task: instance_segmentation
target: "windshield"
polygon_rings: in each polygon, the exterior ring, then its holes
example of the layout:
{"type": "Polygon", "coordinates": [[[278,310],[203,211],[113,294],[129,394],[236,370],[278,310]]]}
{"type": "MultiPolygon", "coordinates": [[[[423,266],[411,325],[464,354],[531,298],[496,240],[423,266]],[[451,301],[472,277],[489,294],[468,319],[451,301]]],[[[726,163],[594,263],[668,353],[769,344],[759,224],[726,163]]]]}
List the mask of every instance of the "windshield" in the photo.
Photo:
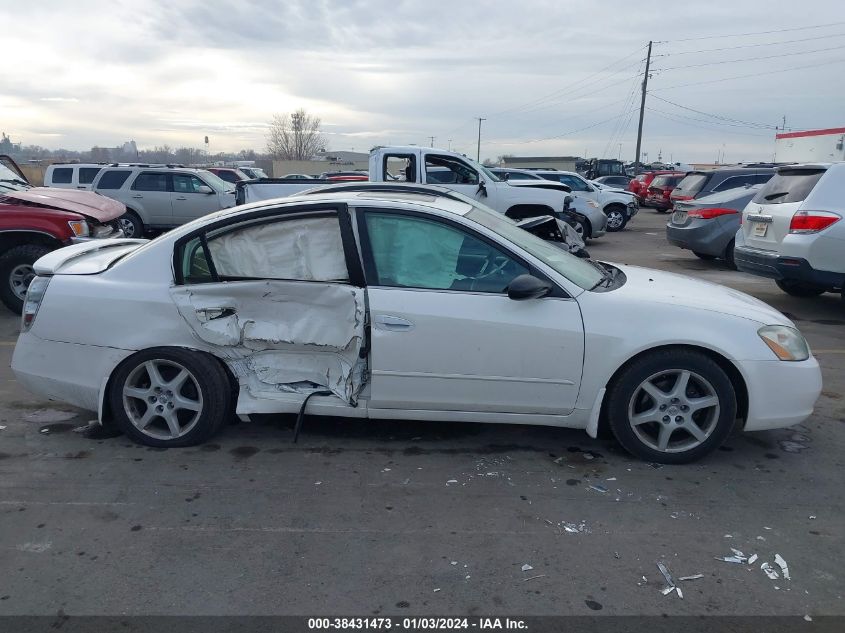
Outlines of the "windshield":
{"type": "Polygon", "coordinates": [[[0,164],[0,191],[12,191],[28,189],[30,185],[16,173],[1,163],[0,164]]]}
{"type": "Polygon", "coordinates": [[[586,290],[593,288],[604,278],[603,274],[593,265],[586,260],[577,258],[550,242],[544,240],[521,228],[514,222],[503,215],[491,210],[478,207],[477,203],[473,202],[474,206],[473,210],[467,213],[466,217],[491,230],[532,255],[580,287],[586,290]]]}
{"type": "Polygon", "coordinates": [[[214,189],[219,192],[226,192],[231,193],[235,191],[234,186],[220,178],[216,175],[206,170],[198,170],[198,174],[214,189]]]}
{"type": "Polygon", "coordinates": [[[463,157],[468,163],[482,174],[488,178],[492,181],[500,181],[501,179],[495,174],[486,167],[472,160],[467,157],[463,157]]]}

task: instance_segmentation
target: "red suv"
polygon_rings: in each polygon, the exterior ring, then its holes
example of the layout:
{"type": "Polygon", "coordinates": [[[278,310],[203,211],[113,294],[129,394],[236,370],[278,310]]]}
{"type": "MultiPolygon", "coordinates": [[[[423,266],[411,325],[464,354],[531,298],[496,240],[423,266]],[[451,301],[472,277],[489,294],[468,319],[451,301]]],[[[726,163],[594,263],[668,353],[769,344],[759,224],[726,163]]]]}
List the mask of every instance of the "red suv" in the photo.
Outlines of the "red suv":
{"type": "Polygon", "coordinates": [[[117,201],[89,191],[39,187],[32,189],[21,171],[10,157],[0,154],[0,301],[17,314],[21,312],[27,288],[34,275],[33,264],[41,257],[54,250],[74,243],[95,239],[123,237],[115,220],[126,212],[125,206],[117,201]]]}
{"type": "Polygon", "coordinates": [[[654,171],[641,174],[632,179],[627,188],[627,190],[633,193],[642,207],[648,205],[647,199],[648,189],[655,177],[662,175],[673,175],[678,174],[683,175],[684,172],[678,172],[670,170],[654,171]]]}
{"type": "Polygon", "coordinates": [[[644,205],[654,207],[658,213],[664,213],[672,208],[673,202],[670,198],[672,192],[681,180],[685,177],[685,173],[667,173],[654,177],[647,189],[646,199],[644,205]]]}

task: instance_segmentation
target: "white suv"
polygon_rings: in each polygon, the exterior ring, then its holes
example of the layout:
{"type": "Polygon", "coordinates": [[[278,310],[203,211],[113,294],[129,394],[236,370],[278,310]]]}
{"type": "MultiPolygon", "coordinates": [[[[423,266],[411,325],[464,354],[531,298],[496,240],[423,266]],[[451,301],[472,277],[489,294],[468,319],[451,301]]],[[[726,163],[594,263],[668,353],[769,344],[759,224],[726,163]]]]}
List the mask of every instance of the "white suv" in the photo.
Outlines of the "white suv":
{"type": "Polygon", "coordinates": [[[845,284],[845,222],[841,222],[845,208],[845,162],[838,163],[791,165],[777,168],[775,175],[767,182],[744,209],[741,227],[737,234],[734,257],[738,270],[774,279],[779,287],[788,294],[801,297],[815,296],[830,291],[842,291],[845,284]]]}
{"type": "Polygon", "coordinates": [[[128,212],[118,220],[126,237],[142,237],[147,229],[169,229],[188,222],[212,212],[236,205],[234,186],[205,170],[179,167],[132,165],[108,167],[101,171],[93,183],[93,191],[124,203],[128,212]]]}
{"type": "Polygon", "coordinates": [[[92,190],[92,184],[96,177],[106,165],[93,163],[80,163],[64,164],[58,163],[49,165],[46,170],[44,178],[44,186],[49,187],[88,190],[92,190]]]}
{"type": "Polygon", "coordinates": [[[587,180],[577,173],[565,171],[549,170],[533,170],[534,173],[547,180],[559,182],[570,187],[572,193],[597,203],[607,217],[607,231],[614,232],[623,230],[632,217],[638,212],[639,206],[633,193],[609,187],[587,180]]]}

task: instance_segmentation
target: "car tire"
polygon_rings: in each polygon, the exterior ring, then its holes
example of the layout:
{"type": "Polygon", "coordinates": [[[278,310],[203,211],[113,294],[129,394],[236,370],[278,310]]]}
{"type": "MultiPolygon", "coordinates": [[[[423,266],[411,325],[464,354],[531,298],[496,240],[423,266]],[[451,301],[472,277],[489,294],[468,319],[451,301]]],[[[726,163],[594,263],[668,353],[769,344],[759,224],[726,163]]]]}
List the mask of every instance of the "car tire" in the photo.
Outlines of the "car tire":
{"type": "Polygon", "coordinates": [[[717,259],[717,257],[715,256],[699,252],[693,251],[692,251],[695,256],[705,261],[711,261],[717,259]]]}
{"type": "Polygon", "coordinates": [[[611,431],[619,442],[628,452],[647,461],[665,464],[680,464],[692,462],[715,450],[729,435],[734,427],[737,408],[736,394],[732,382],[724,370],[709,356],[693,350],[671,349],[654,352],[642,356],[623,369],[610,386],[607,397],[607,417],[611,431]]]}
{"type": "Polygon", "coordinates": [[[615,232],[622,231],[626,226],[629,220],[625,208],[619,205],[612,205],[604,209],[604,211],[607,217],[607,223],[606,230],[609,232],[615,232]]]}
{"type": "Polygon", "coordinates": [[[577,217],[568,222],[585,242],[592,237],[592,231],[591,226],[588,220],[577,217]]]}
{"type": "Polygon", "coordinates": [[[0,301],[16,314],[21,314],[27,288],[34,275],[33,263],[54,249],[47,246],[34,244],[24,244],[10,249],[0,257],[0,301]]]}
{"type": "Polygon", "coordinates": [[[727,246],[725,250],[724,258],[727,264],[731,269],[736,270],[737,268],[735,262],[734,254],[735,244],[735,240],[731,240],[727,246]]]}
{"type": "Polygon", "coordinates": [[[199,352],[178,348],[153,348],[135,354],[121,364],[112,377],[109,395],[109,402],[116,426],[136,442],[149,446],[165,448],[190,446],[202,443],[215,434],[227,420],[230,407],[232,387],[224,369],[216,359],[199,352]]]}
{"type": "Polygon", "coordinates": [[[118,224],[124,233],[124,237],[131,238],[143,238],[145,227],[139,216],[134,212],[130,210],[118,218],[118,224]]]}
{"type": "Polygon", "coordinates": [[[776,280],[777,286],[784,292],[792,296],[805,298],[818,296],[826,292],[826,288],[815,286],[798,281],[786,280],[776,280]]]}

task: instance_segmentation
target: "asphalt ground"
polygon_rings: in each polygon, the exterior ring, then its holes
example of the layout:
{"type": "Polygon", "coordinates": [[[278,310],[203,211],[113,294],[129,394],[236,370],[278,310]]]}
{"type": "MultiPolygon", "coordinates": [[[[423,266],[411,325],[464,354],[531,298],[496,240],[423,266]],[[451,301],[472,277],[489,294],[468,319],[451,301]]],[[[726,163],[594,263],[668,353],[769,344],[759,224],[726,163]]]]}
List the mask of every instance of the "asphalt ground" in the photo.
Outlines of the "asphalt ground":
{"type": "Polygon", "coordinates": [[[675,271],[747,291],[790,315],[806,335],[823,368],[825,387],[813,417],[796,428],[736,435],[710,457],[691,466],[658,467],[632,459],[610,440],[590,440],[583,431],[503,425],[359,421],[310,417],[298,444],[293,444],[290,417],[230,425],[208,445],[186,449],[156,450],[135,445],[123,437],[90,437],[74,431],[94,415],[34,397],[18,386],[8,367],[19,321],[5,310],[0,317],[0,614],[83,615],[251,614],[466,615],[843,615],[844,518],[842,497],[845,406],[845,306],[837,295],[798,300],[781,293],[772,282],[733,271],[668,245],[663,234],[667,217],[644,208],[626,230],[590,243],[594,257],[675,271]],[[661,593],[666,583],[656,564],[662,561],[675,578],[703,574],[696,580],[676,580],[684,595],[661,593]],[[787,562],[790,578],[769,579],[759,566],[766,561],[778,572],[777,553],[787,562]],[[759,557],[753,566],[719,561],[733,549],[759,557]]]}

